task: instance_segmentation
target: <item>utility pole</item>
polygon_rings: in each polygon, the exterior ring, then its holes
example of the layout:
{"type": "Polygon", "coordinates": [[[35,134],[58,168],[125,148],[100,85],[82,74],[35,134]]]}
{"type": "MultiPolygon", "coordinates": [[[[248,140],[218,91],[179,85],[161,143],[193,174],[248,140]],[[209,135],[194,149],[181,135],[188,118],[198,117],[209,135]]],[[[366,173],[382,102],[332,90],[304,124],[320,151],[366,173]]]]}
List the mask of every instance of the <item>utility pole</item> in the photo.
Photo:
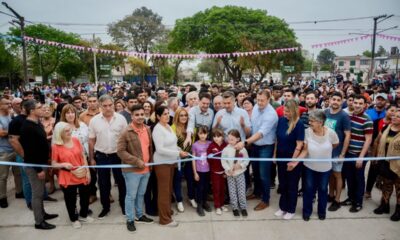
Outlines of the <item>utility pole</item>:
{"type": "MultiPolygon", "coordinates": [[[[96,51],[93,51],[94,68],[94,69],[95,85],[97,88],[98,84],[97,68],[96,55],[96,51]]],[[[93,34],[93,45],[95,48],[95,34],[93,34]]]]}
{"type": "Polygon", "coordinates": [[[24,80],[23,87],[29,82],[28,78],[27,65],[26,45],[25,38],[25,28],[24,30],[25,24],[25,19],[12,8],[8,6],[8,5],[6,2],[2,2],[2,4],[14,14],[15,18],[19,19],[17,20],[19,21],[15,20],[12,21],[20,26],[21,34],[22,47],[23,55],[23,64],[24,76],[24,80]]]}
{"type": "Polygon", "coordinates": [[[385,14],[386,15],[381,15],[373,18],[374,22],[373,31],[372,48],[371,53],[371,64],[369,76],[369,83],[371,83],[375,72],[375,48],[377,31],[377,27],[378,23],[379,23],[393,16],[393,15],[388,16],[385,14]],[[383,18],[382,20],[378,22],[379,18],[380,19],[383,18]]]}

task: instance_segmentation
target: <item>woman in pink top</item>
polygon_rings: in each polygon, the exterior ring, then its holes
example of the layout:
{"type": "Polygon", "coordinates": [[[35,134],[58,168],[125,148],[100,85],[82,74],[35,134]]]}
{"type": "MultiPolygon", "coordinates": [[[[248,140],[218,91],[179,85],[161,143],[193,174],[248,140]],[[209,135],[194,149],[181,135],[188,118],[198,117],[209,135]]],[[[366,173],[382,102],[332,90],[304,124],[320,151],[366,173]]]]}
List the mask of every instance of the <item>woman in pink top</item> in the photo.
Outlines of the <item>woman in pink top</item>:
{"type": "Polygon", "coordinates": [[[80,142],[77,138],[71,136],[72,130],[69,124],[64,122],[58,122],[54,129],[52,147],[52,166],[56,168],[60,168],[58,179],[59,184],[63,192],[68,214],[74,228],[80,228],[81,224],[80,221],[87,222],[93,222],[93,218],[88,217],[89,195],[90,171],[86,168],[82,168],[82,166],[87,166],[88,164],[86,159],[83,154],[84,152],[83,148],[80,142]],[[77,193],[79,190],[80,208],[79,216],[76,212],[76,207],[77,193]]]}

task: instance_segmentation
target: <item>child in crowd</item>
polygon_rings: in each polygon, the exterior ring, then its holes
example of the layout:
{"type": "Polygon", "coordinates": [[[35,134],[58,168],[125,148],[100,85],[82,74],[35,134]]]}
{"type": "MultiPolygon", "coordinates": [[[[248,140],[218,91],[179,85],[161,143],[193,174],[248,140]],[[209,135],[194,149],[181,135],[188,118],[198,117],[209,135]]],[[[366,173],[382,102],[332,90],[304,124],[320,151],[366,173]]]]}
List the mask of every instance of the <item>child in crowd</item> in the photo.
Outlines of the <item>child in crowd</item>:
{"type": "Polygon", "coordinates": [[[244,173],[249,162],[248,160],[241,160],[241,158],[248,158],[248,154],[246,149],[236,150],[235,145],[241,140],[239,130],[233,129],[228,132],[228,146],[225,147],[222,153],[222,158],[221,163],[224,169],[227,176],[229,195],[233,211],[233,215],[236,217],[240,216],[239,211],[239,207],[243,217],[247,217],[248,215],[246,208],[246,185],[244,173]]]}
{"type": "MultiPolygon", "coordinates": [[[[210,172],[214,202],[214,206],[216,210],[216,215],[221,215],[223,211],[229,211],[224,205],[225,189],[226,180],[224,172],[224,168],[222,167],[221,160],[212,158],[208,158],[208,163],[210,167],[210,172]]],[[[209,146],[207,150],[207,155],[214,154],[215,157],[220,157],[223,150],[227,145],[224,140],[224,134],[222,130],[218,128],[214,128],[212,131],[212,136],[213,142],[209,146]]]]}
{"type": "Polygon", "coordinates": [[[207,204],[207,199],[209,180],[209,173],[210,169],[209,165],[207,161],[207,150],[211,142],[207,140],[208,132],[208,128],[205,126],[199,126],[197,133],[198,140],[193,144],[192,149],[193,156],[200,157],[200,159],[192,161],[194,178],[195,180],[195,197],[197,204],[197,212],[199,216],[206,216],[204,211],[211,212],[211,207],[207,204]]]}

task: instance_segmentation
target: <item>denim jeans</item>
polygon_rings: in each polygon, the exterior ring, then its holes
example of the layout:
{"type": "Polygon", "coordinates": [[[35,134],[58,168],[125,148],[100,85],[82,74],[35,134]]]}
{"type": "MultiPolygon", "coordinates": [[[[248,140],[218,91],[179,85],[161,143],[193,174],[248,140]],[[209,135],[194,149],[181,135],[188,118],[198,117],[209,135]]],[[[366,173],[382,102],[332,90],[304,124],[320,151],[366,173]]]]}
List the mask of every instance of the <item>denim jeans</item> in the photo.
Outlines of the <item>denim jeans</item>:
{"type": "MultiPolygon", "coordinates": [[[[24,195],[25,200],[27,205],[31,204],[32,202],[32,192],[31,185],[27,176],[24,168],[22,167],[20,167],[21,176],[22,180],[22,187],[24,195]]],[[[23,163],[24,161],[22,157],[18,155],[16,157],[16,162],[23,163]]],[[[44,190],[44,194],[43,198],[47,198],[48,194],[46,187],[44,190]]]]}
{"type": "MultiPolygon", "coordinates": [[[[362,167],[358,169],[357,167],[356,169],[356,162],[354,161],[345,161],[343,167],[343,172],[345,175],[347,182],[348,192],[348,196],[350,200],[351,200],[353,205],[361,205],[362,207],[365,188],[365,167],[367,163],[366,161],[363,161],[362,167]]],[[[358,155],[347,153],[345,158],[354,158],[358,157],[358,155]]]]}
{"type": "Polygon", "coordinates": [[[180,170],[176,167],[174,171],[173,186],[174,193],[176,202],[181,202],[183,201],[182,194],[182,174],[181,170],[180,170]]]}
{"type": "Polygon", "coordinates": [[[318,216],[326,216],[327,199],[328,191],[328,187],[330,175],[331,171],[322,172],[318,172],[311,169],[305,166],[304,167],[304,174],[303,183],[304,187],[303,192],[304,190],[303,199],[303,216],[309,217],[312,213],[313,209],[313,200],[315,196],[316,192],[318,192],[318,216]]]}
{"type": "Polygon", "coordinates": [[[123,172],[122,174],[125,180],[126,189],[127,189],[125,200],[125,211],[128,221],[134,221],[135,217],[139,218],[143,216],[143,209],[144,197],[146,190],[150,174],[149,172],[144,174],[139,174],[132,172],[123,172]],[[135,209],[135,212],[132,211],[135,209]]]}
{"type": "MultiPolygon", "coordinates": [[[[270,161],[258,161],[260,162],[255,162],[255,170],[256,172],[258,167],[259,176],[261,182],[260,187],[261,187],[260,191],[263,203],[264,202],[269,204],[270,196],[271,174],[271,168],[272,162],[270,161]]],[[[253,148],[253,154],[255,158],[272,158],[274,151],[274,145],[270,145],[258,146],[254,145],[253,148]]]]}
{"type": "Polygon", "coordinates": [[[195,186],[194,188],[195,183],[193,174],[193,170],[192,163],[190,162],[186,162],[184,166],[184,175],[186,180],[187,186],[187,194],[189,199],[192,200],[195,198],[195,186]]]}

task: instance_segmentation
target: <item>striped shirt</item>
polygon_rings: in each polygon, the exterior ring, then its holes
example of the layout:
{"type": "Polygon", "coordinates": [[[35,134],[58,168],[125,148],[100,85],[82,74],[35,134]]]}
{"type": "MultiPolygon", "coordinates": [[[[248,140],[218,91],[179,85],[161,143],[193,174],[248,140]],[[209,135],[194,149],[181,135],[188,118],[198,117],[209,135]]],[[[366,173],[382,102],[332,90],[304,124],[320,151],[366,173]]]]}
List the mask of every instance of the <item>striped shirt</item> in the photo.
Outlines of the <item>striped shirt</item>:
{"type": "Polygon", "coordinates": [[[373,134],[373,123],[370,119],[368,115],[363,112],[363,113],[356,115],[357,114],[352,114],[350,118],[351,118],[351,137],[348,152],[352,154],[357,155],[361,153],[365,140],[365,135],[368,134],[373,134]]]}

